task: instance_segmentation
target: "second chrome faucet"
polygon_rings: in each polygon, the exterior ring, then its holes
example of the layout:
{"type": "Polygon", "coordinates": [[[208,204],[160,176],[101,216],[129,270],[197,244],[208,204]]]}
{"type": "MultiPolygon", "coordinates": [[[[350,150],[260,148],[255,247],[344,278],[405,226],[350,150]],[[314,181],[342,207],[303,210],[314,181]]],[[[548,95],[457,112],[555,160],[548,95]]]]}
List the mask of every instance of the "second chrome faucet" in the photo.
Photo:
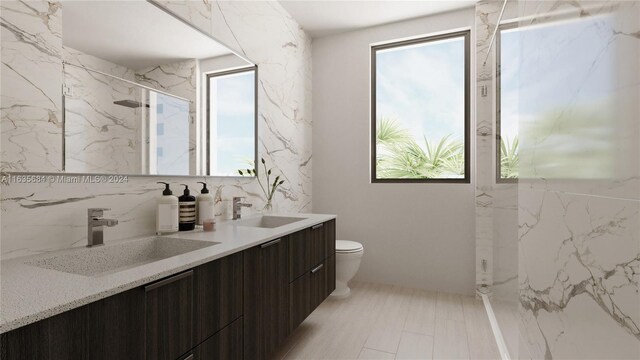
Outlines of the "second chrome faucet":
{"type": "Polygon", "coordinates": [[[232,200],[233,206],[233,214],[232,219],[235,220],[241,219],[241,211],[242,207],[250,207],[253,205],[249,203],[243,203],[241,202],[244,197],[233,197],[233,202],[232,200]]]}

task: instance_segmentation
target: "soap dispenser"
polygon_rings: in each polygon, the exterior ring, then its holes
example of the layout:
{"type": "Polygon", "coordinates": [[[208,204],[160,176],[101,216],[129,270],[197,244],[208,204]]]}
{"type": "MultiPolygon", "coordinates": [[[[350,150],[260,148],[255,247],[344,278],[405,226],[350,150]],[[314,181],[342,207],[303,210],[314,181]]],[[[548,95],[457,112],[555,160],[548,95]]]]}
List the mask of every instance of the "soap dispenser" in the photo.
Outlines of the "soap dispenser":
{"type": "Polygon", "coordinates": [[[187,231],[194,230],[196,221],[196,201],[195,197],[191,195],[189,190],[188,185],[184,184],[180,184],[185,187],[183,195],[178,198],[179,204],[179,231],[187,231]]]}
{"type": "Polygon", "coordinates": [[[200,194],[197,198],[197,225],[202,225],[204,220],[213,219],[214,217],[214,197],[210,194],[205,182],[197,182],[203,185],[203,187],[200,192],[200,194]]]}
{"type": "Polygon", "coordinates": [[[156,222],[156,232],[159,236],[164,233],[168,233],[177,232],[179,228],[178,221],[179,213],[178,198],[172,194],[168,183],[164,182],[157,182],[160,184],[164,184],[165,188],[161,196],[157,199],[156,222]]]}

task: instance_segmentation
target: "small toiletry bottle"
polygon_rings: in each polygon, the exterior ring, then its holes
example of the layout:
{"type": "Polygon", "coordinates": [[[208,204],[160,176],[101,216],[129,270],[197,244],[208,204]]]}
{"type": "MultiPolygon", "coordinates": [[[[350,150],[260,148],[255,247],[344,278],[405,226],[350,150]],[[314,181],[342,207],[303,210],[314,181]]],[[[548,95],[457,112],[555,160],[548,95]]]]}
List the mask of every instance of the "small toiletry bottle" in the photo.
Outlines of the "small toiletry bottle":
{"type": "Polygon", "coordinates": [[[203,185],[202,189],[199,196],[197,198],[197,225],[203,225],[203,221],[209,219],[214,219],[214,197],[210,194],[205,182],[197,182],[203,185]]]}
{"type": "Polygon", "coordinates": [[[157,182],[160,184],[164,184],[165,186],[162,196],[157,199],[156,222],[156,232],[159,236],[164,233],[168,233],[177,232],[179,228],[178,221],[179,211],[178,202],[178,198],[172,194],[168,183],[164,182],[157,182]]]}
{"type": "Polygon", "coordinates": [[[196,221],[196,201],[195,197],[191,195],[188,187],[185,183],[180,185],[186,186],[185,187],[183,195],[178,198],[179,204],[179,231],[185,231],[194,230],[196,221]]]}

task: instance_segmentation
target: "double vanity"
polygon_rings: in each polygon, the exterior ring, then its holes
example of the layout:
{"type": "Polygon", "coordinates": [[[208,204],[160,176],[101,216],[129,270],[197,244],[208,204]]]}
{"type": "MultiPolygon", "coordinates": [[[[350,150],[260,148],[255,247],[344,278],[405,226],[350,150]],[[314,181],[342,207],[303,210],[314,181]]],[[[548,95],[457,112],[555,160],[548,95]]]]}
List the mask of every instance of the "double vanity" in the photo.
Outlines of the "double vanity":
{"type": "Polygon", "coordinates": [[[0,359],[265,359],[274,353],[288,336],[335,288],[335,215],[301,214],[289,216],[261,216],[220,223],[215,233],[198,231],[110,242],[102,246],[69,249],[64,251],[2,261],[1,286],[0,359]]]}

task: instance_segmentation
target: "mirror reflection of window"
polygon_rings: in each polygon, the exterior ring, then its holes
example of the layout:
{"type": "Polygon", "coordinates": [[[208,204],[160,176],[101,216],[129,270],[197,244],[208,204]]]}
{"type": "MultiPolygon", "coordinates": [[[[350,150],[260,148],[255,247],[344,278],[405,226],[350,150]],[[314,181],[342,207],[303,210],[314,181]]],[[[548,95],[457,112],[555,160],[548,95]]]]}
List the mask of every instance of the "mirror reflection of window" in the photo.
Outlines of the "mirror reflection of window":
{"type": "Polygon", "coordinates": [[[217,73],[207,74],[208,104],[208,120],[209,174],[213,176],[236,176],[238,169],[253,168],[255,159],[255,139],[254,135],[256,122],[255,101],[255,67],[217,73]]]}

